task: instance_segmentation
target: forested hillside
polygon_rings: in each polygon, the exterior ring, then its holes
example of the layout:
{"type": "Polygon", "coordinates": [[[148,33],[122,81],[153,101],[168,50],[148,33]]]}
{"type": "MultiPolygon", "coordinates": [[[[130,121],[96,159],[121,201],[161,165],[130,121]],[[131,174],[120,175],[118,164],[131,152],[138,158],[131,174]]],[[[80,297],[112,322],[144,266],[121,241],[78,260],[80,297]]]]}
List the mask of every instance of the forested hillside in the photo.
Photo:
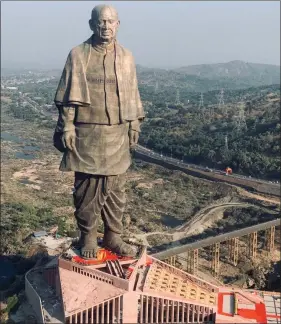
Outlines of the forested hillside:
{"type": "MultiPolygon", "coordinates": [[[[140,140],[141,144],[164,154],[173,156],[191,163],[196,163],[212,167],[223,169],[228,166],[232,167],[234,171],[256,177],[272,179],[279,179],[280,173],[280,147],[279,143],[280,125],[280,85],[262,87],[233,91],[225,93],[226,100],[220,108],[218,104],[203,104],[203,108],[199,108],[199,102],[200,94],[192,94],[192,103],[185,105],[165,104],[165,102],[171,102],[173,98],[150,93],[145,89],[141,87],[141,93],[147,113],[147,119],[143,125],[140,140]]],[[[204,97],[208,98],[207,102],[217,102],[217,92],[207,92],[204,97]]]]}
{"type": "Polygon", "coordinates": [[[138,77],[142,85],[149,87],[156,88],[169,92],[174,91],[174,97],[177,88],[182,94],[181,99],[184,101],[190,98],[185,97],[186,92],[200,92],[215,91],[221,88],[230,90],[233,89],[235,90],[244,88],[255,87],[274,84],[280,84],[280,67],[276,65],[248,63],[241,61],[233,61],[228,63],[208,64],[194,65],[171,70],[146,68],[141,66],[137,66],[138,77]]]}

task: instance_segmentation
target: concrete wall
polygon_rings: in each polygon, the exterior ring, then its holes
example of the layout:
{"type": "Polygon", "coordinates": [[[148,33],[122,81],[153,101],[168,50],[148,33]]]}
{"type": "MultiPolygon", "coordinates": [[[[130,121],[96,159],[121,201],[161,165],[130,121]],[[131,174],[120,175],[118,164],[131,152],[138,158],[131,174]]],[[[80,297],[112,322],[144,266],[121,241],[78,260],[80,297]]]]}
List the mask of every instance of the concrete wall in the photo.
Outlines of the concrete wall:
{"type": "Polygon", "coordinates": [[[83,266],[73,262],[64,260],[63,259],[59,259],[59,267],[61,267],[70,271],[73,271],[78,273],[84,275],[94,278],[98,278],[98,279],[114,286],[125,290],[129,290],[129,282],[125,279],[119,278],[110,274],[104,273],[98,270],[87,268],[87,266],[83,266]]]}
{"type": "Polygon", "coordinates": [[[41,299],[35,290],[32,286],[28,279],[28,276],[32,270],[31,270],[27,272],[25,276],[25,293],[28,301],[32,307],[36,315],[39,324],[45,323],[44,320],[43,309],[41,301],[41,299]]]}

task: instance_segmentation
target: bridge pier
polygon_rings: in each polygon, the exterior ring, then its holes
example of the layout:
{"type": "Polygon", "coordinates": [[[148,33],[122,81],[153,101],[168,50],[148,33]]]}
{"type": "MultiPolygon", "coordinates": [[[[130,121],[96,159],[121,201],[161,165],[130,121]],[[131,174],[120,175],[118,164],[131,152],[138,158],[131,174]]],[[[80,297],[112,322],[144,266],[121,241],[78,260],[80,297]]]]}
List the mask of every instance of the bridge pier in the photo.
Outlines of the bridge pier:
{"type": "Polygon", "coordinates": [[[216,243],[212,246],[212,252],[211,269],[214,276],[217,276],[219,272],[219,262],[220,246],[220,242],[216,243]]]}
{"type": "Polygon", "coordinates": [[[257,250],[257,232],[254,232],[249,235],[249,256],[251,259],[255,259],[256,258],[257,250]]]}
{"type": "Polygon", "coordinates": [[[274,251],[274,247],[275,231],[275,226],[271,226],[270,228],[266,229],[265,234],[265,244],[266,250],[268,253],[269,254],[273,252],[274,251]]]}
{"type": "Polygon", "coordinates": [[[196,250],[188,250],[187,253],[187,272],[188,272],[192,274],[196,275],[198,271],[198,249],[194,249],[196,250]]]}
{"type": "Polygon", "coordinates": [[[238,264],[238,260],[239,246],[239,240],[236,236],[236,238],[233,238],[228,241],[229,246],[228,244],[229,255],[228,257],[230,262],[235,266],[238,264]]]}
{"type": "Polygon", "coordinates": [[[164,260],[164,262],[170,265],[175,267],[176,265],[176,256],[172,256],[164,260]]]}

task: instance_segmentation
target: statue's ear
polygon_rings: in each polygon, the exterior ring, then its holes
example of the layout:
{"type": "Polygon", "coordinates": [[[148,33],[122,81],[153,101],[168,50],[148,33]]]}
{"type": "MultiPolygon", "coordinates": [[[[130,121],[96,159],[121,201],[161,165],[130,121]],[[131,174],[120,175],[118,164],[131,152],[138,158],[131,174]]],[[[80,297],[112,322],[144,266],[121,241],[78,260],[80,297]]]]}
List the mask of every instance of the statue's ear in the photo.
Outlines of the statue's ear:
{"type": "Polygon", "coordinates": [[[89,25],[91,30],[94,31],[93,26],[93,22],[91,18],[89,21],[89,25]]]}

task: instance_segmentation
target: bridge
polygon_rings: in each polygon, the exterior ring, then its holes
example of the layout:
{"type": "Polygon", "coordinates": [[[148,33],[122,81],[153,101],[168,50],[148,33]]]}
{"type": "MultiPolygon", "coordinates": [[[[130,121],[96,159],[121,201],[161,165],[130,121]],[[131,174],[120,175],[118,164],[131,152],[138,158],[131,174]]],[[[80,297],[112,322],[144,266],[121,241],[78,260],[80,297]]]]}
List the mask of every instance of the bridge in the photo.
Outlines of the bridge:
{"type": "Polygon", "coordinates": [[[243,236],[248,236],[248,255],[250,259],[255,259],[257,255],[257,248],[258,244],[257,235],[258,231],[265,231],[265,245],[264,247],[268,254],[272,253],[274,250],[275,236],[275,227],[281,226],[280,219],[277,219],[230,232],[213,237],[211,237],[194,242],[175,247],[151,255],[156,258],[164,261],[174,266],[184,260],[186,264],[186,271],[197,275],[198,265],[198,250],[208,246],[212,248],[211,258],[211,267],[213,275],[216,276],[219,274],[220,257],[220,243],[224,242],[228,242],[228,259],[235,267],[238,263],[239,253],[239,238],[243,236]],[[186,255],[185,259],[180,255],[186,255]]]}

